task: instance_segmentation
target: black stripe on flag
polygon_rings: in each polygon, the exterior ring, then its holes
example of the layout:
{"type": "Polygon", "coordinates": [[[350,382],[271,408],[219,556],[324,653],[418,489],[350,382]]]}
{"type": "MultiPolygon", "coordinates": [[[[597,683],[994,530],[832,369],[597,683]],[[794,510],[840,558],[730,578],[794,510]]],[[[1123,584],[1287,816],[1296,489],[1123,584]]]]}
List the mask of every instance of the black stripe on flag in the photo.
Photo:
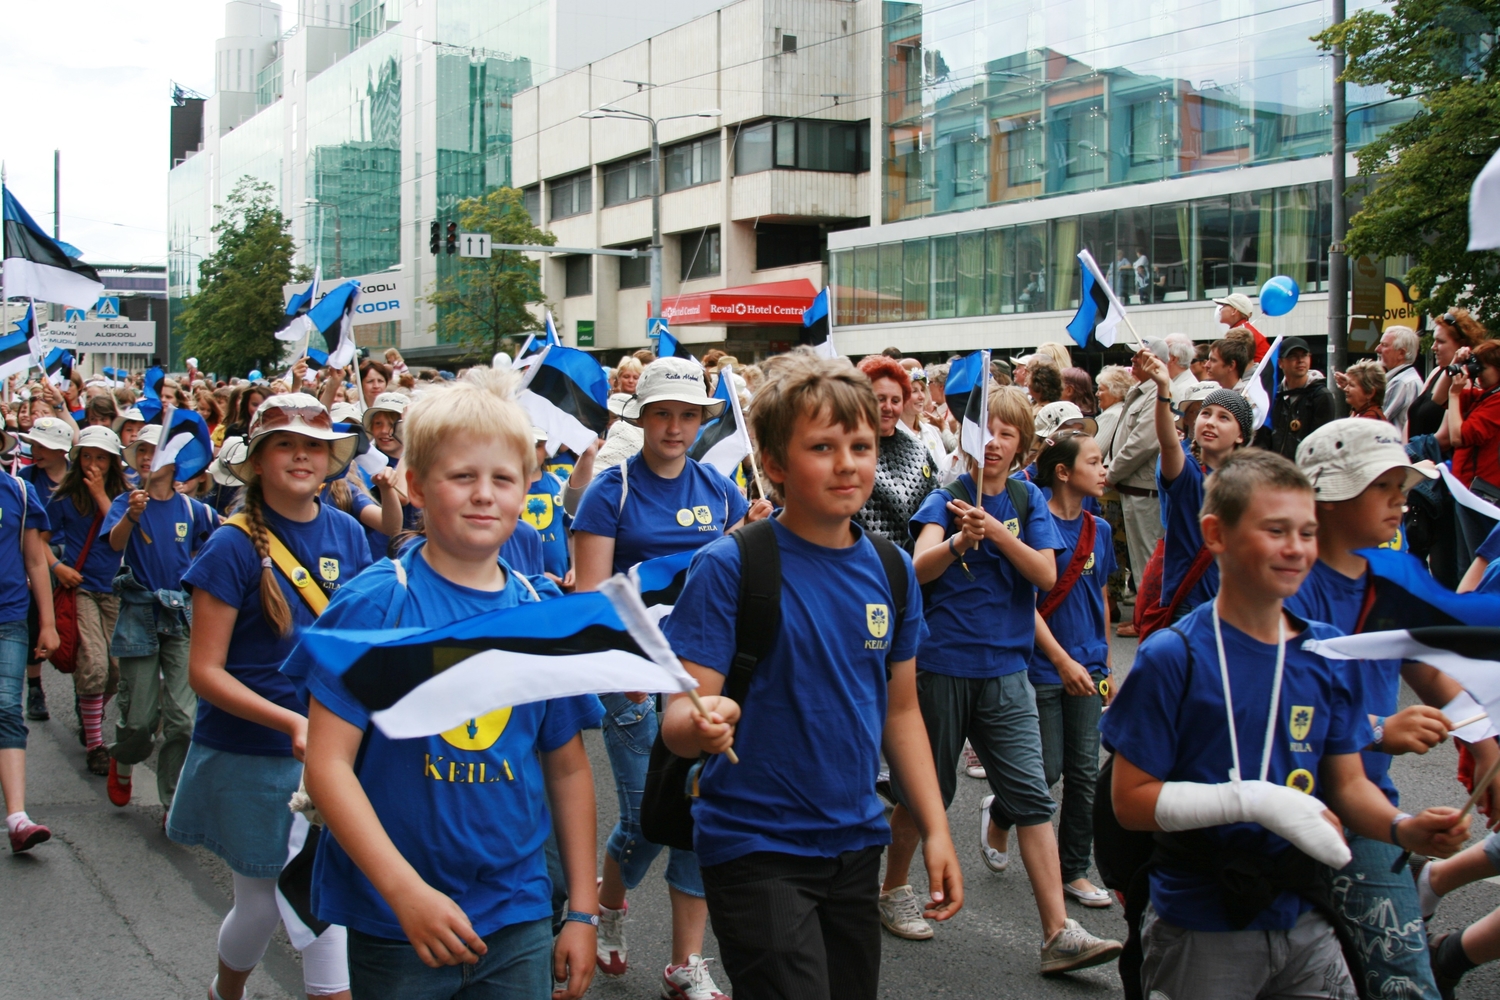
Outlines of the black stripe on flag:
{"type": "Polygon", "coordinates": [[[10,362],[29,357],[30,353],[30,347],[26,330],[22,330],[0,339],[0,367],[10,362]]]}
{"type": "Polygon", "coordinates": [[[608,410],[589,395],[563,371],[558,368],[543,364],[539,365],[527,388],[545,399],[559,410],[570,415],[602,437],[605,433],[608,423],[608,410]]]}
{"type": "MultiPolygon", "coordinates": [[[[717,444],[735,435],[739,430],[733,406],[726,405],[720,416],[708,425],[690,450],[690,457],[697,461],[702,461],[717,444]]],[[[720,377],[727,378],[727,374],[720,377]]]]}
{"type": "Polygon", "coordinates": [[[1471,659],[1483,661],[1493,661],[1500,657],[1500,628],[1461,626],[1438,626],[1409,629],[1409,633],[1415,640],[1433,649],[1438,649],[1471,659]]]}
{"type": "Polygon", "coordinates": [[[34,232],[18,219],[5,219],[4,224],[4,257],[24,259],[35,263],[73,272],[94,281],[100,281],[97,270],[81,261],[68,257],[54,241],[34,232]]]}

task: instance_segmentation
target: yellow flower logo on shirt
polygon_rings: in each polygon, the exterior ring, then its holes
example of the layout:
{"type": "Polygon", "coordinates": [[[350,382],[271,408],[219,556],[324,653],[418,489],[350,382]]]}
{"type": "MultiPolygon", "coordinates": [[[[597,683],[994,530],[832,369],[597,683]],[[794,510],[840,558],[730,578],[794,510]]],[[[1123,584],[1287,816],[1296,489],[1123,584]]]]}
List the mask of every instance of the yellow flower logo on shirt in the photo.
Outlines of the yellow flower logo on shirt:
{"type": "Polygon", "coordinates": [[[1289,726],[1290,735],[1292,739],[1299,742],[1305,740],[1311,728],[1314,714],[1314,707],[1292,705],[1289,726]]]}
{"type": "Polygon", "coordinates": [[[1306,769],[1299,768],[1290,773],[1286,781],[1287,786],[1308,795],[1312,794],[1315,782],[1312,773],[1306,769]]]}
{"type": "Polygon", "coordinates": [[[187,537],[189,528],[189,524],[185,522],[176,522],[175,527],[176,537],[178,541],[184,541],[187,537]]]}
{"type": "Polygon", "coordinates": [[[489,749],[499,739],[509,722],[512,712],[512,707],[505,707],[468,720],[457,726],[440,734],[443,740],[457,749],[471,751],[481,751],[489,749]]]}
{"type": "Polygon", "coordinates": [[[887,634],[889,626],[889,615],[887,606],[883,604],[866,604],[867,616],[867,626],[871,635],[877,639],[884,638],[887,634]]]}
{"type": "Polygon", "coordinates": [[[547,529],[553,521],[555,505],[553,497],[547,494],[529,494],[526,498],[522,513],[522,517],[526,522],[539,531],[547,529]]]}
{"type": "Polygon", "coordinates": [[[325,581],[334,582],[338,580],[340,572],[340,567],[337,559],[328,557],[320,557],[319,564],[319,571],[321,576],[325,581]]]}
{"type": "Polygon", "coordinates": [[[702,505],[692,507],[694,517],[699,524],[706,525],[712,523],[713,517],[709,507],[702,505]]]}
{"type": "Polygon", "coordinates": [[[1015,537],[1019,537],[1020,533],[1020,524],[1018,518],[1010,518],[1003,522],[1005,528],[1015,537]]]}
{"type": "Polygon", "coordinates": [[[1095,553],[1090,553],[1085,564],[1084,569],[1086,571],[1092,571],[1095,565],[1095,553]]]}

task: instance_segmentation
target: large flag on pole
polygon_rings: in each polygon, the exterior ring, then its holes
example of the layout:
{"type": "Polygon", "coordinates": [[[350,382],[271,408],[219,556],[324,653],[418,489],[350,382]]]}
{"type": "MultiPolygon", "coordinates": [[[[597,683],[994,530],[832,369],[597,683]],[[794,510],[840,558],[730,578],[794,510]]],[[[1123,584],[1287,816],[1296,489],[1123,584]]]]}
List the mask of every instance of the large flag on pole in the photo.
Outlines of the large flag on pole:
{"type": "Polygon", "coordinates": [[[816,296],[811,306],[804,311],[799,340],[801,344],[811,346],[818,355],[825,358],[837,358],[838,354],[833,342],[831,328],[832,322],[830,308],[830,289],[826,285],[816,296]]]}
{"type": "Polygon", "coordinates": [[[515,358],[518,362],[553,345],[562,346],[561,341],[556,332],[552,314],[547,309],[544,319],[544,338],[538,342],[534,332],[529,334],[517,352],[515,358]]]}
{"type": "Polygon", "coordinates": [[[988,426],[987,403],[989,391],[991,353],[988,349],[974,352],[951,363],[945,389],[945,394],[950,412],[961,419],[960,448],[978,463],[982,473],[985,449],[992,437],[988,426]]]}
{"type": "Polygon", "coordinates": [[[320,299],[321,264],[319,264],[308,288],[292,296],[286,308],[285,315],[293,319],[286,327],[276,332],[275,337],[280,340],[290,342],[306,338],[313,328],[312,323],[306,318],[307,314],[320,299]]]}
{"type": "Polygon", "coordinates": [[[1065,327],[1079,347],[1086,347],[1091,334],[1104,347],[1113,347],[1117,338],[1117,326],[1124,319],[1125,309],[1099,268],[1090,251],[1085,247],[1076,255],[1082,267],[1080,304],[1074,318],[1065,327]]]}
{"type": "Polygon", "coordinates": [[[1274,415],[1274,405],[1280,372],[1279,367],[1279,353],[1284,336],[1278,335],[1258,364],[1254,376],[1244,381],[1244,392],[1251,405],[1255,419],[1253,424],[1257,428],[1270,426],[1274,415]]]}
{"type": "Polygon", "coordinates": [[[14,329],[0,339],[0,380],[8,378],[12,375],[24,373],[34,364],[32,338],[36,335],[34,309],[30,303],[21,320],[16,321],[14,329]]]}
{"type": "Polygon", "coordinates": [[[5,299],[25,297],[86,309],[95,305],[106,290],[94,268],[69,255],[57,242],[38,226],[7,188],[3,188],[3,295],[5,299]]]}
{"type": "Polygon", "coordinates": [[[360,286],[357,280],[351,279],[334,288],[308,311],[306,318],[324,337],[328,347],[328,364],[336,368],[342,368],[350,364],[355,354],[355,338],[352,330],[354,310],[360,296],[360,286]]]}
{"type": "Polygon", "coordinates": [[[534,426],[545,429],[548,433],[547,454],[555,454],[560,446],[566,446],[576,454],[580,454],[606,432],[608,418],[608,382],[601,367],[591,356],[581,350],[559,346],[549,346],[528,369],[518,395],[518,401],[531,417],[534,426]]]}
{"type": "Polygon", "coordinates": [[[738,393],[734,391],[732,374],[727,370],[720,372],[714,398],[725,401],[725,405],[719,417],[702,427],[697,439],[689,450],[689,456],[700,463],[711,465],[728,478],[733,479],[738,468],[751,451],[751,443],[739,402],[738,393]]]}

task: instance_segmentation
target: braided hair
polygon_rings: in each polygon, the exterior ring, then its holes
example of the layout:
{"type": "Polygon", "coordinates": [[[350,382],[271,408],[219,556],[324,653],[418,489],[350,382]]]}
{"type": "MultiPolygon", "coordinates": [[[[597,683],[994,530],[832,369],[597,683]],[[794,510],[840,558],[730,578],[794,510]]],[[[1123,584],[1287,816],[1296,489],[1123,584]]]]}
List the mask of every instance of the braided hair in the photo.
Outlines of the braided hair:
{"type": "Polygon", "coordinates": [[[262,614],[279,636],[286,636],[292,628],[292,614],[285,597],[277,581],[270,557],[270,533],[265,522],[263,510],[265,501],[259,477],[252,474],[241,493],[241,510],[245,515],[250,528],[250,537],[262,564],[260,591],[262,614]]]}

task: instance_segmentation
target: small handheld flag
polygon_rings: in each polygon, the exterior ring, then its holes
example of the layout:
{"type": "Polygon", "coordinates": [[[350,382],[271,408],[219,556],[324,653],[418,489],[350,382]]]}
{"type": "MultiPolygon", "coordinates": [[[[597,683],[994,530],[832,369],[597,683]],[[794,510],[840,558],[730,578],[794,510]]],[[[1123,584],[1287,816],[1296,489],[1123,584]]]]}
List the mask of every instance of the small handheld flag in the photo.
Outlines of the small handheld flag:
{"type": "Polygon", "coordinates": [[[751,443],[738,400],[738,394],[733,390],[733,376],[726,370],[720,374],[713,398],[726,401],[720,416],[701,428],[697,439],[689,450],[689,456],[700,463],[711,465],[731,480],[740,464],[751,453],[751,443]]]}
{"type": "Polygon", "coordinates": [[[984,350],[973,352],[951,363],[945,389],[945,393],[950,412],[961,415],[960,448],[980,466],[982,476],[985,449],[992,437],[988,425],[987,402],[989,392],[991,351],[984,350]]]}
{"type": "Polygon", "coordinates": [[[355,456],[352,463],[369,478],[389,467],[388,458],[375,447],[372,440],[360,422],[338,422],[331,425],[335,432],[354,434],[356,439],[355,456]]]}
{"type": "Polygon", "coordinates": [[[1260,362],[1254,377],[1245,381],[1244,390],[1255,417],[1254,424],[1256,428],[1270,426],[1273,420],[1279,373],[1279,354],[1283,338],[1280,334],[1271,345],[1260,362]]]}
{"type": "Polygon", "coordinates": [[[285,315],[292,318],[292,322],[274,334],[277,340],[292,342],[305,338],[314,329],[312,324],[305,316],[320,299],[321,271],[320,263],[308,288],[292,296],[286,308],[285,315]]]}
{"type": "Polygon", "coordinates": [[[598,363],[584,351],[560,346],[548,346],[534,363],[529,366],[518,395],[518,401],[531,417],[534,426],[548,431],[547,449],[549,456],[565,445],[576,454],[580,454],[605,433],[608,422],[608,381],[598,363]]]}
{"type": "Polygon", "coordinates": [[[1356,554],[1366,559],[1374,591],[1374,599],[1365,620],[1371,630],[1465,625],[1478,626],[1500,621],[1500,594],[1480,590],[1459,594],[1447,588],[1433,577],[1424,564],[1410,553],[1387,549],[1359,549],[1356,554]]]}
{"type": "Polygon", "coordinates": [[[817,295],[812,304],[803,314],[799,343],[812,347],[819,356],[830,359],[837,357],[838,353],[833,343],[831,328],[830,297],[830,289],[826,285],[817,295]]]}
{"type": "Polygon", "coordinates": [[[36,334],[35,325],[34,306],[30,304],[21,320],[16,321],[14,329],[0,339],[0,379],[23,373],[29,369],[34,362],[31,340],[36,334]]]}
{"type": "Polygon", "coordinates": [[[350,364],[354,357],[356,345],[352,328],[354,311],[358,303],[361,289],[357,280],[351,279],[334,288],[305,315],[314,328],[323,334],[329,347],[328,364],[336,368],[342,368],[350,364]]]}
{"type": "Polygon", "coordinates": [[[152,473],[169,465],[175,465],[173,480],[179,482],[185,482],[204,472],[215,457],[210,433],[201,415],[192,410],[180,407],[172,409],[162,436],[162,442],[156,449],[151,466],[152,473]]]}
{"type": "Polygon", "coordinates": [[[1073,339],[1080,347],[1086,347],[1091,334],[1104,348],[1116,344],[1118,324],[1125,318],[1125,308],[1100,270],[1090,251],[1085,248],[1078,252],[1077,258],[1082,266],[1080,303],[1077,312],[1066,328],[1073,339]]]}
{"type": "Polygon", "coordinates": [[[47,377],[55,385],[60,387],[70,379],[74,361],[72,354],[61,347],[51,349],[44,360],[42,366],[47,377]]]}
{"type": "Polygon", "coordinates": [[[656,357],[676,357],[694,361],[698,360],[675,337],[664,323],[660,330],[656,346],[656,357]]]}
{"type": "Polygon", "coordinates": [[[3,298],[31,298],[83,309],[92,308],[105,293],[105,287],[94,268],[77,259],[76,247],[71,255],[35,222],[7,188],[0,186],[0,200],[3,204],[3,298]]]}
{"type": "Polygon", "coordinates": [[[696,550],[689,550],[641,562],[630,568],[629,576],[638,591],[649,616],[656,622],[670,614],[685,582],[687,573],[696,550]]]}

